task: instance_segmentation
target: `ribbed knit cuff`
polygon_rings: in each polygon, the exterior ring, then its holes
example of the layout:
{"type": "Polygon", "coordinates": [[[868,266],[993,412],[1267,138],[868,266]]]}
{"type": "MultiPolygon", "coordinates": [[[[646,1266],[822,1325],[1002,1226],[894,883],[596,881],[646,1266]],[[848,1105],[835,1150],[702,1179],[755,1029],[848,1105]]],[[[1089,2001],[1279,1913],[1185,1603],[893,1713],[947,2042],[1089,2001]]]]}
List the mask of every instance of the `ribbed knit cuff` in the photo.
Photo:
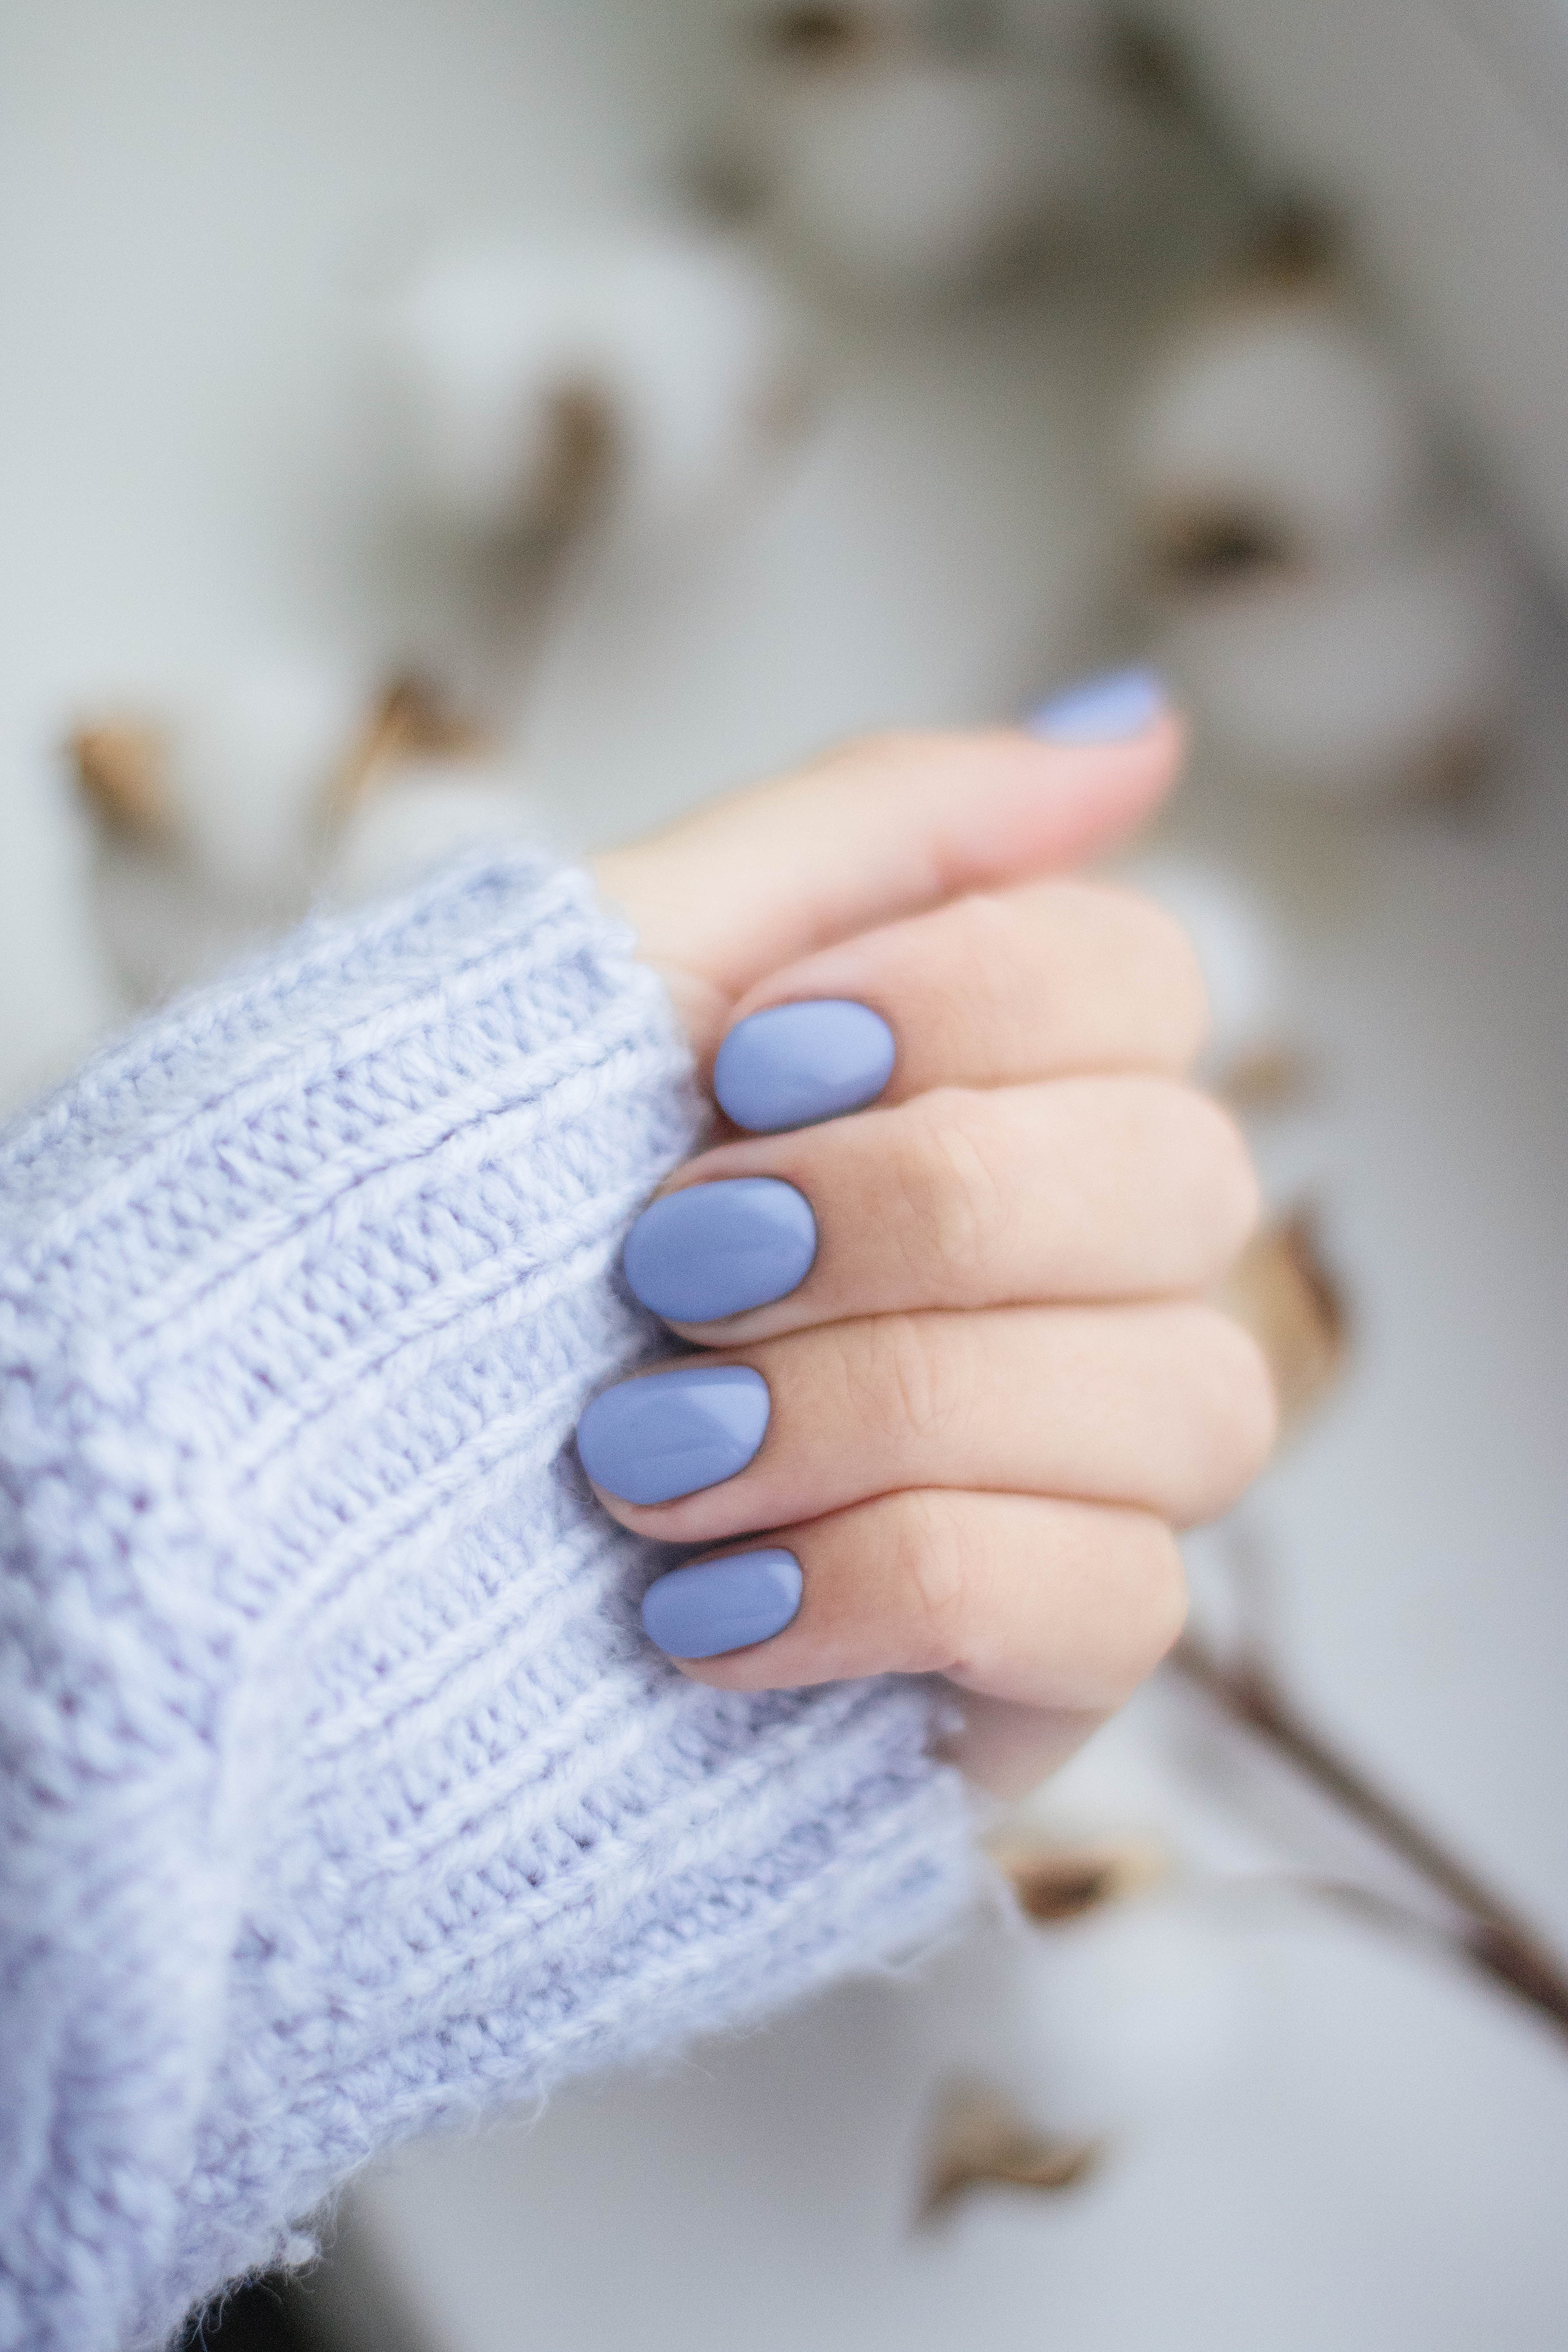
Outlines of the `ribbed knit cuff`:
{"type": "Polygon", "coordinates": [[[930,1758],[931,1701],[921,1686],[881,1682],[748,1698],[689,1684],[645,1643],[636,1608],[658,1561],[592,1503],[570,1443],[584,1396],[658,1341],[616,1273],[625,1224],[701,1129],[685,1049],[662,992],[580,875],[520,853],[468,861],[382,908],[308,928],[263,961],[147,1023],[0,1145],[0,1853],[5,2029],[0,2045],[0,2347],[99,2352],[157,2337],[226,2277],[298,2248],[291,2226],[355,2165],[407,2133],[721,2024],[749,2021],[842,1969],[875,1964],[939,1931],[968,1895],[972,1862],[961,1786],[930,1758]]]}

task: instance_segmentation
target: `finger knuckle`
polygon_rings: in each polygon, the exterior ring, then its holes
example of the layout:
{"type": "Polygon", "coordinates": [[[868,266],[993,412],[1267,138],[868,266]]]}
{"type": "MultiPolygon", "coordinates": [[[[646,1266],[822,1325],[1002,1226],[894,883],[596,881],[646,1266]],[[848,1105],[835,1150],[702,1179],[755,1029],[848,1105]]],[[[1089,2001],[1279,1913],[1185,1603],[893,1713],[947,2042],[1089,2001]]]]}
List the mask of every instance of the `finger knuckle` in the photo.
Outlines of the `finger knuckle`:
{"type": "Polygon", "coordinates": [[[1277,1431],[1278,1411],[1273,1384],[1260,1349],[1237,1322],[1216,1307],[1196,1307],[1186,1310],[1183,1382],[1187,1412],[1185,1477],[1179,1515],[1188,1525],[1216,1517],[1230,1507],[1268,1459],[1277,1431]]]}
{"type": "Polygon", "coordinates": [[[1166,1088],[1167,1142],[1176,1191],[1184,1207],[1195,1255],[1194,1278],[1206,1281],[1225,1271],[1237,1255],[1259,1219],[1261,1196],[1250,1152],[1237,1122],[1214,1098],[1191,1087],[1166,1088]]]}
{"type": "Polygon", "coordinates": [[[949,908],[949,940],[953,963],[961,978],[971,968],[991,974],[999,968],[1008,972],[1028,953],[1037,926],[1030,925],[1015,894],[977,888],[968,892],[949,908]]]}
{"type": "Polygon", "coordinates": [[[960,1364],[965,1353],[961,1334],[951,1328],[952,1318],[933,1318],[921,1315],[890,1315],[877,1319],[872,1354],[873,1395],[869,1402],[879,1420],[897,1419],[906,1440],[911,1440],[917,1449],[943,1441],[955,1430],[963,1416],[968,1389],[960,1364]]]}
{"type": "Polygon", "coordinates": [[[1181,1636],[1188,1612],[1188,1589],[1179,1546],[1170,1525],[1153,1516],[1129,1513],[1122,1518],[1118,1536],[1123,1606],[1120,1615],[1119,1651],[1112,1675],[1120,1696],[1126,1696],[1153,1671],[1181,1636]]]}
{"type": "Polygon", "coordinates": [[[896,1497],[890,1513],[895,1571],[910,1620],[910,1671],[934,1672],[945,1670],[963,1654],[974,1605],[972,1559],[962,1539],[952,1499],[939,1490],[910,1490],[896,1497]]]}
{"type": "Polygon", "coordinates": [[[1032,944],[1029,929],[1015,898],[997,892],[981,890],[968,893],[943,911],[940,938],[944,992],[954,1000],[973,1034],[984,1037],[1014,1022],[1020,975],[1027,968],[1032,944]]]}
{"type": "Polygon", "coordinates": [[[964,1293],[994,1255],[1016,1211],[1002,1164],[973,1097],[957,1089],[938,1089],[921,1098],[910,1125],[909,1147],[900,1174],[917,1247],[933,1263],[942,1291],[956,1286],[964,1293]]]}
{"type": "Polygon", "coordinates": [[[1136,989],[1142,1019],[1148,1024],[1150,1058],[1176,1071],[1189,1066],[1201,1051],[1212,1025],[1209,993],[1197,950],[1184,926],[1153,898],[1135,890],[1102,885],[1103,898],[1115,917],[1117,961],[1126,984],[1136,989]]]}

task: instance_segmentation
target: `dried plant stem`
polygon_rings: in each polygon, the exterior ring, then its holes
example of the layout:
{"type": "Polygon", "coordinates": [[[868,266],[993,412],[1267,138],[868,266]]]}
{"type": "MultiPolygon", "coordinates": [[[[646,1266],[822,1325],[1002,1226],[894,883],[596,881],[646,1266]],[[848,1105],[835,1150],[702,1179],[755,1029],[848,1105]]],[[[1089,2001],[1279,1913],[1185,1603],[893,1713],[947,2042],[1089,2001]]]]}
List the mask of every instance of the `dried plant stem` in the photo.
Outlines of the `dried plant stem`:
{"type": "Polygon", "coordinates": [[[426,680],[413,674],[398,674],[384,688],[329,780],[318,817],[328,838],[335,837],[357,807],[398,764],[418,759],[474,758],[486,747],[482,733],[449,709],[439,691],[426,680]]]}
{"type": "Polygon", "coordinates": [[[504,737],[515,731],[543,664],[569,581],[612,503],[625,453],[616,408],[605,388],[590,381],[560,384],[549,404],[546,453],[525,512],[508,528],[471,547],[464,602],[463,658],[459,672],[466,699],[476,701],[492,729],[504,737]]]}
{"type": "Polygon", "coordinates": [[[1315,1213],[1304,1208],[1263,1228],[1254,1236],[1217,1295],[1219,1302],[1254,1336],[1268,1364],[1278,1397],[1282,1433],[1288,1437],[1321,1405],[1342,1375],[1349,1355],[1352,1319],[1343,1286],[1321,1251],[1315,1213]]]}
{"type": "Polygon", "coordinates": [[[1405,1933],[1418,1933],[1522,1999],[1568,2037],[1568,1969],[1511,1906],[1309,1722],[1266,1664],[1252,1656],[1228,1664],[1199,1637],[1188,1633],[1173,1654],[1173,1666],[1231,1721],[1242,1727],[1400,1859],[1461,1914],[1462,1923],[1450,1931],[1426,1923],[1373,1891],[1347,1884],[1296,1882],[1302,1891],[1314,1892],[1405,1933]]]}

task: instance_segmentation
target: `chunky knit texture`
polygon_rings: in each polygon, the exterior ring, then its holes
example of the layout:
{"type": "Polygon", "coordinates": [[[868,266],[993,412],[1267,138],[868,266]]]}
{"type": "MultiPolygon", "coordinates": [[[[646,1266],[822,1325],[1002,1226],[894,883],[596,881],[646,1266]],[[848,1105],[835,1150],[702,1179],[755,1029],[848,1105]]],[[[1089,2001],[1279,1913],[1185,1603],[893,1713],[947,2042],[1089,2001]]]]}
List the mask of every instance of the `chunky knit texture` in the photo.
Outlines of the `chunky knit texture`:
{"type": "Polygon", "coordinates": [[[891,1681],[748,1698],[687,1683],[640,1636],[637,1604],[658,1560],[596,1510],[570,1444],[584,1396],[655,1339],[615,1270],[626,1222],[699,1132],[699,1109],[668,1005],[579,876],[521,853],[465,862],[374,911],[308,928],[260,963],[154,1018],[0,1145],[0,2346],[89,2352],[154,2341],[224,2279],[307,2246],[295,2225],[354,2165],[404,2136],[718,2025],[753,2020],[816,1982],[920,1943],[963,1904],[972,1869],[961,1789],[929,1756],[931,1698],[891,1681]]]}

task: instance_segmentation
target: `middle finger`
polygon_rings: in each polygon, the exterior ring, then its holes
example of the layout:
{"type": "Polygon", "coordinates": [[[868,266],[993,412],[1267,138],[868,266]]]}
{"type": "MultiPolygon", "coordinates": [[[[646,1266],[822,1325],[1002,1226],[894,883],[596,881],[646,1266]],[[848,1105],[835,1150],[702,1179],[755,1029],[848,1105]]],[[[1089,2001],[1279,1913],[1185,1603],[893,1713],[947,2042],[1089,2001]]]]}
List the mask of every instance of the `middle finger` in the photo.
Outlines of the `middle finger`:
{"type": "Polygon", "coordinates": [[[772,1138],[723,1145],[689,1163],[632,1227],[624,1255],[626,1276],[637,1297],[677,1328],[714,1346],[815,1324],[895,1311],[1173,1295],[1205,1287],[1231,1263],[1257,1216],[1257,1184],[1236,1127],[1206,1097],[1164,1078],[1104,1076],[989,1091],[942,1088],[899,1106],[772,1138]]]}

